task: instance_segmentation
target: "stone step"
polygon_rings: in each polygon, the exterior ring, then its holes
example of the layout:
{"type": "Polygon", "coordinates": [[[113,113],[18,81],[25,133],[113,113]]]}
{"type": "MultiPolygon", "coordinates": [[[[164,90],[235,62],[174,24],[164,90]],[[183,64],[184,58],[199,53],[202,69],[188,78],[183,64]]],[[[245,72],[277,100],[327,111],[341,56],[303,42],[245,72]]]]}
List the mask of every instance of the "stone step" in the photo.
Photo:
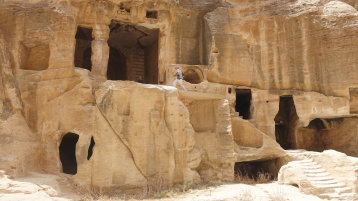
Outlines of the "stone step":
{"type": "Polygon", "coordinates": [[[341,200],[345,200],[354,201],[352,200],[357,201],[358,199],[358,194],[354,193],[344,193],[340,194],[340,196],[341,200]]]}
{"type": "Polygon", "coordinates": [[[325,172],[321,173],[310,173],[304,174],[308,177],[322,177],[329,176],[329,173],[325,172]]]}
{"type": "Polygon", "coordinates": [[[327,189],[332,190],[330,189],[335,190],[337,188],[341,188],[345,187],[345,184],[341,183],[336,183],[332,184],[322,184],[312,185],[316,188],[321,189],[325,189],[329,190],[327,189]]]}
{"type": "Polygon", "coordinates": [[[305,159],[297,161],[294,162],[305,163],[313,163],[311,162],[315,163],[312,159],[306,158],[305,159]]]}
{"type": "Polygon", "coordinates": [[[321,169],[323,168],[319,165],[304,165],[296,164],[299,166],[304,169],[310,170],[311,169],[321,169]]]}
{"type": "Polygon", "coordinates": [[[326,171],[327,170],[321,169],[304,169],[304,173],[325,173],[326,171]]]}
{"type": "Polygon", "coordinates": [[[307,167],[319,165],[317,163],[311,162],[295,162],[297,163],[292,163],[292,164],[302,167],[307,167]]]}
{"type": "Polygon", "coordinates": [[[300,162],[296,163],[296,165],[303,166],[312,166],[319,165],[317,163],[313,162],[305,161],[300,162]]]}
{"type": "Polygon", "coordinates": [[[319,197],[324,198],[328,198],[333,199],[331,198],[336,198],[336,199],[340,197],[341,196],[337,193],[322,193],[324,194],[320,194],[319,197]]]}
{"type": "Polygon", "coordinates": [[[326,181],[333,180],[335,179],[331,176],[324,176],[320,177],[309,177],[308,180],[311,181],[326,181]]]}
{"type": "Polygon", "coordinates": [[[324,194],[320,194],[319,197],[324,198],[340,200],[340,201],[345,200],[354,201],[352,200],[357,200],[357,194],[355,193],[344,193],[340,194],[336,193],[322,193],[324,194]]]}
{"type": "Polygon", "coordinates": [[[312,181],[313,180],[309,181],[313,184],[318,184],[316,185],[323,184],[332,184],[339,183],[335,180],[331,179],[332,180],[323,180],[325,181],[319,180],[314,180],[312,181]]]}
{"type": "Polygon", "coordinates": [[[335,191],[336,192],[340,194],[345,193],[352,193],[352,188],[348,187],[342,187],[340,188],[336,188],[335,191]]]}
{"type": "Polygon", "coordinates": [[[294,161],[290,162],[290,163],[302,165],[307,165],[318,164],[313,161],[310,161],[305,159],[303,160],[294,161]]]}

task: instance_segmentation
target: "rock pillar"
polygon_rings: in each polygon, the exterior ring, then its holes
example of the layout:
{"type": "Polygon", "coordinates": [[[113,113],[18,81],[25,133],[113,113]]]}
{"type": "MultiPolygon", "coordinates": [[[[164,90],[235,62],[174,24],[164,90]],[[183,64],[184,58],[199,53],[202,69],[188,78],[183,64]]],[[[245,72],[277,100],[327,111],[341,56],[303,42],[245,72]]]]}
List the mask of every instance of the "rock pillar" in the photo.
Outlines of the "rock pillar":
{"type": "Polygon", "coordinates": [[[92,55],[91,59],[92,63],[92,74],[95,78],[97,82],[102,82],[106,80],[107,68],[109,56],[109,47],[107,41],[109,37],[109,27],[105,25],[100,25],[102,26],[95,26],[92,33],[94,39],[92,42],[92,55]]]}

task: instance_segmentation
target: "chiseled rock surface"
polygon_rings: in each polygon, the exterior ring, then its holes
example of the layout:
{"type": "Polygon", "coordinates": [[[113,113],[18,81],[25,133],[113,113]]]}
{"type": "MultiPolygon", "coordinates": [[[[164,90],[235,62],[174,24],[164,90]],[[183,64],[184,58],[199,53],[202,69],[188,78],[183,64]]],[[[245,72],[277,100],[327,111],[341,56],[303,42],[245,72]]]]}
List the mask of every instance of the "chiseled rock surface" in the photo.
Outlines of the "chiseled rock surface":
{"type": "MultiPolygon", "coordinates": [[[[358,71],[356,71],[357,58],[358,14],[355,1],[292,0],[244,0],[210,1],[178,0],[90,0],[52,0],[1,0],[0,5],[0,138],[0,167],[14,175],[26,174],[27,170],[37,169],[56,174],[63,172],[59,154],[59,146],[64,135],[72,132],[79,136],[75,151],[77,174],[71,178],[82,186],[95,187],[106,190],[140,188],[157,184],[170,185],[187,181],[212,180],[233,180],[234,162],[277,158],[285,154],[275,140],[275,116],[279,109],[279,96],[284,95],[293,95],[298,120],[297,127],[307,126],[312,119],[322,117],[335,117],[349,114],[349,89],[357,85],[358,71]],[[172,64],[185,65],[186,75],[204,82],[198,85],[185,84],[191,92],[179,92],[175,88],[162,85],[147,85],[124,81],[106,81],[110,48],[108,43],[111,20],[126,24],[142,26],[148,29],[158,29],[158,50],[150,54],[158,68],[153,70],[159,84],[171,84],[174,78],[172,64]],[[75,68],[74,59],[76,44],[76,31],[78,26],[92,29],[91,42],[91,71],[75,68]],[[249,122],[233,117],[236,99],[234,91],[236,87],[251,88],[253,115],[249,122]],[[91,159],[88,154],[92,136],[95,142],[91,159]],[[147,11],[157,11],[157,17],[149,17],[147,11]]],[[[348,151],[355,154],[353,140],[337,140],[337,149],[347,146],[348,151]]],[[[354,119],[346,122],[349,132],[349,139],[353,139],[354,119]]],[[[330,132],[326,141],[334,141],[343,129],[330,132]]],[[[334,157],[341,164],[346,165],[350,176],[352,169],[348,162],[334,157]]],[[[306,136],[299,142],[307,145],[310,138],[306,136]]],[[[351,98],[351,111],[355,110],[355,99],[351,98]]],[[[345,185],[352,186],[357,181],[349,180],[345,185]]],[[[333,168],[327,165],[327,172],[333,168]]]]}
{"type": "MultiPolygon", "coordinates": [[[[191,181],[201,179],[194,169],[200,164],[200,156],[194,153],[198,151],[194,148],[195,143],[194,136],[194,131],[189,122],[189,115],[187,110],[183,104],[179,101],[177,90],[174,88],[162,86],[144,85],[132,82],[115,82],[107,81],[100,89],[96,91],[96,100],[99,111],[99,113],[109,126],[113,134],[119,139],[118,143],[126,146],[130,153],[133,161],[136,167],[121,171],[122,177],[114,175],[113,180],[121,181],[123,176],[128,172],[135,171],[151,183],[153,183],[159,180],[163,180],[163,185],[170,185],[176,182],[191,181]]],[[[103,155],[97,156],[98,165],[102,164],[101,161],[106,159],[108,152],[103,152],[103,155]]],[[[106,128],[97,128],[98,135],[107,129],[106,128]]],[[[117,171],[115,165],[108,168],[104,172],[110,169],[117,171]]],[[[123,162],[118,158],[118,165],[123,162]]],[[[106,134],[101,136],[106,139],[106,134]]],[[[117,152],[114,148],[111,152],[117,152]]],[[[114,156],[112,160],[116,160],[114,156]]]]}
{"type": "Polygon", "coordinates": [[[286,0],[278,2],[273,0],[253,1],[241,1],[229,0],[230,7],[220,7],[206,14],[205,18],[211,32],[212,50],[216,49],[211,58],[213,69],[208,74],[208,81],[242,85],[265,89],[298,89],[306,91],[317,91],[330,95],[348,96],[348,88],[356,83],[358,75],[356,69],[357,58],[352,55],[358,50],[353,41],[357,41],[357,12],[354,1],[337,1],[303,0],[292,1],[286,0]]]}
{"type": "Polygon", "coordinates": [[[39,169],[39,157],[40,149],[39,138],[28,126],[22,113],[22,101],[17,86],[16,79],[11,68],[11,61],[8,52],[8,48],[0,29],[0,109],[0,168],[7,171],[9,174],[17,176],[26,175],[28,171],[39,169]]]}
{"type": "Polygon", "coordinates": [[[235,160],[233,147],[234,149],[230,112],[228,101],[219,95],[193,92],[180,92],[180,98],[188,109],[190,117],[190,123],[193,127],[195,134],[196,147],[200,150],[202,161],[197,169],[202,179],[207,181],[218,180],[224,180],[231,181],[234,177],[234,166],[235,160]]]}
{"type": "Polygon", "coordinates": [[[263,160],[267,160],[284,157],[286,154],[284,150],[280,146],[277,142],[256,128],[249,122],[238,117],[232,119],[233,134],[235,143],[234,147],[236,158],[236,162],[248,161],[263,160]]]}
{"type": "MultiPolygon", "coordinates": [[[[100,113],[106,121],[110,128],[102,128],[99,121],[96,131],[99,138],[107,138],[102,132],[111,129],[113,134],[118,137],[119,143],[125,145],[133,157],[135,168],[131,168],[121,171],[114,166],[106,168],[101,167],[103,173],[112,176],[112,181],[120,181],[127,176],[127,172],[137,172],[133,175],[143,176],[149,184],[155,184],[160,179],[164,185],[171,185],[178,182],[220,179],[233,180],[233,168],[234,162],[229,108],[225,100],[211,98],[200,93],[190,92],[179,95],[177,90],[173,87],[138,84],[134,82],[107,81],[96,92],[96,102],[100,113]],[[125,174],[120,177],[106,172],[111,171],[118,171],[118,175],[125,174]],[[212,107],[212,113],[208,114],[204,107],[212,107]]],[[[108,152],[117,152],[105,147],[108,151],[100,151],[101,155],[94,155],[94,164],[101,166],[108,156],[108,152]]],[[[139,179],[133,183],[137,185],[144,184],[139,179]]],[[[118,159],[118,165],[123,162],[118,159]]],[[[111,160],[117,160],[113,156],[111,160]]]]}

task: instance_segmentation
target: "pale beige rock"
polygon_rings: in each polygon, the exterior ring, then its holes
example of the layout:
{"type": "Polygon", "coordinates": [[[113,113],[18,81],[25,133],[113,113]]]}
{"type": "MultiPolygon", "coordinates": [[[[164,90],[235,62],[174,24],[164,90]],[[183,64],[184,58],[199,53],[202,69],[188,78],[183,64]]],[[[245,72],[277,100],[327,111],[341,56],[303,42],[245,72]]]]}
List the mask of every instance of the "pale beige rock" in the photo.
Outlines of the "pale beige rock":
{"type": "Polygon", "coordinates": [[[279,183],[284,184],[298,185],[301,191],[309,194],[313,194],[323,198],[346,200],[353,200],[357,199],[356,188],[357,181],[356,172],[356,162],[343,153],[331,150],[328,150],[321,153],[301,151],[288,151],[289,156],[296,158],[296,160],[288,163],[287,165],[282,166],[279,172],[278,181],[279,183]]]}
{"type": "Polygon", "coordinates": [[[232,7],[220,7],[206,14],[205,19],[211,32],[210,40],[211,50],[217,49],[217,53],[211,54],[210,60],[213,68],[207,74],[207,79],[212,82],[249,86],[262,89],[299,89],[305,91],[318,91],[327,95],[336,95],[348,97],[348,89],[351,85],[355,85],[355,68],[356,58],[350,57],[350,53],[356,51],[356,47],[349,41],[357,39],[351,37],[357,31],[356,26],[357,10],[353,7],[355,3],[351,1],[344,2],[340,1],[283,1],[279,3],[270,0],[260,1],[228,1],[232,7]],[[332,17],[336,20],[328,20],[324,17],[332,17]]]}
{"type": "Polygon", "coordinates": [[[263,146],[263,134],[259,133],[255,127],[252,124],[240,118],[235,117],[237,118],[232,118],[232,127],[234,139],[235,143],[240,146],[247,147],[258,148],[262,146],[263,146]]]}
{"type": "Polygon", "coordinates": [[[175,182],[199,180],[199,176],[193,169],[199,165],[200,160],[200,156],[196,154],[194,136],[194,132],[188,120],[188,112],[184,106],[179,100],[177,91],[173,88],[163,86],[143,85],[132,82],[106,82],[99,91],[96,92],[96,97],[99,110],[123,144],[125,144],[130,151],[136,165],[136,169],[151,183],[162,180],[164,185],[171,185],[175,182]]]}
{"type": "MultiPolygon", "coordinates": [[[[35,169],[57,174],[63,171],[59,151],[62,138],[67,132],[79,135],[75,153],[78,173],[70,178],[82,187],[112,191],[145,187],[158,183],[168,186],[178,183],[206,180],[233,180],[235,162],[272,159],[285,156],[283,149],[276,142],[275,119],[280,107],[280,96],[292,95],[297,115],[297,122],[289,128],[293,135],[294,144],[291,148],[324,149],[333,148],[356,156],[355,126],[356,118],[346,116],[356,111],[355,89],[358,76],[356,69],[357,13],[355,1],[286,0],[279,2],[271,0],[238,1],[234,0],[183,1],[161,0],[55,0],[51,1],[35,0],[2,0],[0,4],[0,129],[1,146],[0,167],[14,175],[25,174],[27,170],[35,169]],[[125,81],[106,81],[111,48],[118,40],[109,36],[116,28],[109,25],[113,22],[143,34],[134,41],[142,50],[132,47],[126,50],[131,53],[146,54],[133,64],[127,73],[129,79],[149,83],[171,85],[174,79],[174,66],[178,63],[184,72],[186,93],[165,85],[148,85],[125,81]],[[92,29],[89,42],[91,71],[74,67],[77,27],[92,29]],[[252,97],[250,108],[251,115],[249,120],[241,120],[235,110],[236,100],[236,89],[250,89],[252,97]],[[306,128],[315,118],[344,118],[343,123],[323,123],[331,129],[318,129],[306,128]],[[153,69],[135,68],[146,61],[158,68],[153,69]],[[148,29],[158,31],[155,39],[142,39],[149,35],[148,29]],[[92,158],[88,156],[92,137],[95,141],[92,158]],[[145,46],[146,40],[154,41],[149,48],[145,46]]],[[[342,170],[337,177],[345,172],[350,176],[355,177],[348,161],[333,154],[342,170]]],[[[349,179],[346,186],[354,186],[357,181],[349,179]]],[[[322,154],[325,159],[330,157],[331,152],[322,154]]],[[[327,171],[336,169],[327,165],[327,171]]]]}
{"type": "Polygon", "coordinates": [[[231,125],[230,111],[228,101],[219,96],[210,95],[210,96],[201,93],[187,92],[180,92],[180,98],[188,109],[190,117],[190,122],[195,132],[195,136],[196,146],[201,152],[202,161],[197,169],[202,179],[210,181],[220,179],[229,180],[233,180],[234,174],[234,166],[235,160],[233,150],[233,139],[231,125]]]}
{"type": "Polygon", "coordinates": [[[10,174],[14,176],[21,176],[26,175],[28,171],[39,169],[39,159],[40,149],[39,138],[28,126],[22,113],[22,103],[16,83],[16,79],[11,68],[11,61],[7,49],[8,48],[0,29],[0,75],[1,79],[0,84],[0,100],[1,104],[0,111],[0,141],[1,145],[0,152],[0,168],[7,171],[10,174]]]}
{"type": "Polygon", "coordinates": [[[236,158],[237,156],[236,162],[248,161],[267,160],[284,157],[286,155],[285,151],[281,148],[279,144],[270,137],[266,135],[256,128],[250,123],[246,120],[242,120],[241,118],[233,118],[232,120],[233,132],[235,144],[235,149],[234,147],[236,158]]]}

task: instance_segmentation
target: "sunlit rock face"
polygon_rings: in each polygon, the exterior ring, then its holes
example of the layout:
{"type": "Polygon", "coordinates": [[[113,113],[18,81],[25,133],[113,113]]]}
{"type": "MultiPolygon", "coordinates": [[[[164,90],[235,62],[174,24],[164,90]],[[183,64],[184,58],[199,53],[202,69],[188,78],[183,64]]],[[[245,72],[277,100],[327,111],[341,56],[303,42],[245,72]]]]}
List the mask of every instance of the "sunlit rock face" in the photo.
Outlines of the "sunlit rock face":
{"type": "Polygon", "coordinates": [[[272,1],[231,1],[231,7],[220,7],[209,13],[205,17],[211,30],[213,45],[219,51],[213,59],[217,64],[208,76],[209,80],[223,83],[232,83],[264,89],[296,89],[320,92],[331,95],[348,96],[348,88],[356,84],[357,73],[356,68],[357,58],[353,56],[357,49],[353,44],[356,39],[357,12],[353,1],[330,1],[308,0],[306,1],[282,1],[278,2],[272,1]]]}
{"type": "Polygon", "coordinates": [[[55,174],[63,173],[74,175],[71,179],[81,186],[98,188],[104,190],[145,188],[156,185],[171,186],[177,183],[217,180],[234,180],[234,164],[240,162],[273,160],[287,155],[283,149],[306,149],[318,151],[333,148],[351,155],[356,155],[354,139],[356,118],[349,116],[357,112],[357,58],[358,14],[355,1],[326,1],[314,0],[280,1],[198,0],[27,0],[0,0],[0,129],[1,146],[0,167],[13,175],[25,175],[28,171],[39,170],[55,174]],[[176,64],[184,71],[184,85],[187,91],[171,87],[176,64]],[[337,137],[342,131],[346,134],[346,138],[337,137]]]}

